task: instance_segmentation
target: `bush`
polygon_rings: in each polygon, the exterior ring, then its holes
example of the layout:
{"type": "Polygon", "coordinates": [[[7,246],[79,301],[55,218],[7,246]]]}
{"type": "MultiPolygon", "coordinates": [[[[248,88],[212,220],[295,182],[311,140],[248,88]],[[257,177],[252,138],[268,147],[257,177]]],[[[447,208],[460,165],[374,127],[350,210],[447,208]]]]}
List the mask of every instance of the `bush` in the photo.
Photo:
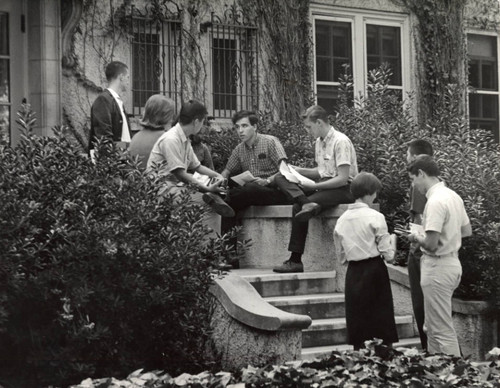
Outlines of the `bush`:
{"type": "Polygon", "coordinates": [[[193,387],[275,387],[442,387],[499,387],[500,375],[500,362],[498,356],[500,349],[494,349],[489,353],[492,361],[489,365],[482,365],[458,358],[444,355],[427,355],[419,352],[415,349],[405,349],[391,350],[373,341],[367,348],[360,351],[340,353],[334,351],[327,359],[311,361],[297,361],[281,365],[256,368],[249,366],[236,373],[220,372],[213,374],[206,372],[196,375],[182,374],[173,379],[170,375],[157,371],[149,372],[135,371],[124,381],[118,382],[110,378],[94,380],[88,379],[71,388],[100,387],[104,388],[120,386],[135,388],[143,386],[169,388],[188,386],[193,387]]]}
{"type": "Polygon", "coordinates": [[[229,254],[223,238],[207,240],[207,229],[201,224],[202,206],[191,202],[187,194],[179,204],[173,205],[171,196],[159,197],[161,182],[142,174],[127,156],[107,146],[110,157],[102,158],[95,166],[69,141],[63,130],[55,128],[55,137],[38,137],[27,134],[16,148],[0,145],[0,330],[0,359],[5,371],[15,370],[36,386],[46,382],[61,384],[90,375],[120,375],[139,365],[149,368],[160,368],[173,373],[196,371],[209,367],[211,360],[204,359],[209,336],[209,317],[211,308],[208,293],[213,265],[229,254]]]}

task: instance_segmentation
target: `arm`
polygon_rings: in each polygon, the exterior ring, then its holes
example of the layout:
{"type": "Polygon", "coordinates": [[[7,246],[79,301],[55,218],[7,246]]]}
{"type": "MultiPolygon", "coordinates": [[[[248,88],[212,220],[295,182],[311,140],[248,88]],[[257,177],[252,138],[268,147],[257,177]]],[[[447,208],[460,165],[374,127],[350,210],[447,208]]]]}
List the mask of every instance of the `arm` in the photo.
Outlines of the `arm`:
{"type": "Polygon", "coordinates": [[[308,185],[303,185],[304,188],[311,190],[323,190],[332,189],[344,186],[348,184],[350,167],[349,165],[342,165],[338,167],[338,175],[325,181],[312,184],[308,185]]]}
{"type": "Polygon", "coordinates": [[[211,177],[215,177],[220,179],[224,179],[224,177],[220,174],[214,171],[207,167],[200,164],[195,170],[196,171],[201,174],[203,174],[211,177]]]}
{"type": "Polygon", "coordinates": [[[207,164],[207,167],[214,171],[214,166],[210,151],[206,145],[204,144],[203,143],[204,153],[204,158],[207,164]]]}
{"type": "Polygon", "coordinates": [[[112,109],[112,101],[108,101],[110,100],[101,94],[94,102],[92,106],[91,112],[91,116],[92,124],[94,128],[95,137],[97,138],[104,137],[113,140],[112,119],[111,111],[112,109]]]}
{"type": "Polygon", "coordinates": [[[307,168],[292,166],[298,173],[310,179],[315,180],[319,179],[320,177],[317,167],[313,168],[307,168]]]}
{"type": "MultiPolygon", "coordinates": [[[[214,192],[218,193],[224,191],[220,186],[223,180],[221,180],[209,186],[206,186],[198,182],[197,180],[193,178],[192,174],[187,173],[186,169],[178,168],[170,172],[179,180],[183,182],[189,184],[195,185],[201,192],[214,192]]],[[[201,173],[198,169],[196,170],[201,173]]],[[[214,175],[208,175],[211,176],[216,176],[214,175]]],[[[207,167],[201,166],[205,168],[207,167]]],[[[206,169],[210,171],[212,170],[206,169]]],[[[207,175],[209,174],[204,174],[207,175]]]]}
{"type": "Polygon", "coordinates": [[[470,223],[467,224],[461,227],[461,232],[462,238],[471,236],[472,234],[472,229],[470,223]]]}
{"type": "Polygon", "coordinates": [[[416,243],[425,249],[430,252],[435,252],[437,249],[440,236],[440,232],[430,230],[425,232],[425,235],[421,235],[413,233],[408,236],[408,241],[416,243]]]}

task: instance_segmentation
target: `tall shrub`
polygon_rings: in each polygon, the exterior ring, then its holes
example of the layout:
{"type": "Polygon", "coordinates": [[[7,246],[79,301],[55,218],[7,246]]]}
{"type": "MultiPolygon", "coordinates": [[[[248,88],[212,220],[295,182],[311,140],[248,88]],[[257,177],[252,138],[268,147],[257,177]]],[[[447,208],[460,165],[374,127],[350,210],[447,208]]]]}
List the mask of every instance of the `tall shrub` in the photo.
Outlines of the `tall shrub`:
{"type": "Polygon", "coordinates": [[[210,360],[205,359],[205,347],[208,343],[210,306],[208,293],[213,265],[228,253],[222,238],[207,240],[207,229],[201,223],[202,207],[190,201],[187,195],[175,205],[170,196],[160,197],[161,182],[142,174],[126,155],[110,148],[111,157],[101,159],[95,166],[69,141],[62,130],[55,128],[55,137],[41,137],[26,135],[17,148],[0,145],[0,363],[8,369],[18,367],[24,377],[31,371],[36,374],[38,387],[45,381],[60,384],[83,377],[101,375],[119,375],[137,367],[160,368],[173,373],[200,370],[210,366],[210,360]]]}

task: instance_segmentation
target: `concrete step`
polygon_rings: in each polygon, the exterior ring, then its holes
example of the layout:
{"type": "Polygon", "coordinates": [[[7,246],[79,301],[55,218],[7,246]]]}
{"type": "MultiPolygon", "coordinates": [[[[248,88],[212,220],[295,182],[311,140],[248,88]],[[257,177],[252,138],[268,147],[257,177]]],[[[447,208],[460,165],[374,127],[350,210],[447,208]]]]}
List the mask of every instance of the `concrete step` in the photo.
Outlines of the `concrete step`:
{"type": "MultiPolygon", "coordinates": [[[[301,355],[303,360],[311,360],[317,358],[323,358],[328,356],[334,351],[342,352],[347,351],[353,350],[353,346],[346,344],[342,344],[340,345],[334,345],[311,347],[306,347],[302,349],[301,355]]],[[[409,338],[403,338],[398,342],[392,345],[396,350],[398,347],[415,348],[421,351],[421,345],[419,337],[413,337],[409,338]]]]}
{"type": "Polygon", "coordinates": [[[336,286],[336,271],[311,272],[282,274],[272,272],[272,269],[241,269],[237,270],[231,270],[252,284],[262,297],[299,295],[331,293],[335,292],[336,286]]]}
{"type": "MultiPolygon", "coordinates": [[[[347,343],[347,337],[346,322],[345,318],[331,318],[327,319],[315,319],[309,328],[303,330],[302,344],[303,348],[332,345],[343,344],[347,343]]],[[[395,317],[397,328],[399,338],[409,338],[414,336],[413,318],[410,314],[406,316],[397,316],[395,317]]]]}
{"type": "Polygon", "coordinates": [[[329,293],[325,294],[311,294],[305,295],[283,296],[266,297],[265,300],[272,305],[278,308],[291,313],[306,315],[310,316],[312,319],[331,318],[338,318],[345,317],[345,299],[344,294],[338,293],[329,293]]]}

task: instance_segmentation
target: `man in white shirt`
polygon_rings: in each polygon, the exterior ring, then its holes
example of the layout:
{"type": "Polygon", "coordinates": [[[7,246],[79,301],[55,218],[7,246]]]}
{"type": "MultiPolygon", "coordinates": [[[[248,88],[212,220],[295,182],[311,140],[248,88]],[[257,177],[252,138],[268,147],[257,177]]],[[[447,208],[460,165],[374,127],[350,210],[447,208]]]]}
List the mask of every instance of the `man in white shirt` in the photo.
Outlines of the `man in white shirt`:
{"type": "Polygon", "coordinates": [[[94,150],[96,140],[112,141],[115,144],[122,145],[125,149],[131,141],[130,128],[128,120],[120,94],[126,93],[129,87],[129,74],[127,65],[119,61],[115,61],[108,64],[105,72],[108,83],[108,88],[103,91],[96,99],[92,105],[91,110],[91,127],[89,137],[89,154],[94,160],[94,150]]]}
{"type": "Polygon", "coordinates": [[[293,204],[293,212],[292,229],[288,249],[291,253],[291,257],[280,266],[274,268],[273,271],[281,273],[300,272],[304,271],[301,258],[304,251],[308,230],[308,222],[310,218],[318,214],[324,209],[331,208],[344,203],[352,203],[354,200],[351,193],[349,184],[358,172],[356,153],[350,139],[344,134],[333,128],[329,122],[328,113],[320,106],[315,105],[308,108],[302,116],[305,128],[312,137],[316,139],[315,150],[315,160],[318,166],[314,168],[308,168],[294,167],[298,173],[314,181],[300,185],[290,182],[281,174],[276,175],[274,182],[293,204]]]}
{"type": "Polygon", "coordinates": [[[457,337],[452,323],[452,297],[461,280],[462,269],[458,256],[462,238],[472,235],[471,225],[461,198],[438,178],[440,172],[437,164],[429,155],[421,155],[409,164],[408,169],[410,177],[415,188],[426,195],[427,199],[422,218],[423,233],[413,233],[408,236],[409,241],[418,244],[422,252],[421,265],[421,285],[424,297],[425,325],[428,341],[428,351],[432,353],[442,353],[460,356],[460,350],[457,337]]]}

